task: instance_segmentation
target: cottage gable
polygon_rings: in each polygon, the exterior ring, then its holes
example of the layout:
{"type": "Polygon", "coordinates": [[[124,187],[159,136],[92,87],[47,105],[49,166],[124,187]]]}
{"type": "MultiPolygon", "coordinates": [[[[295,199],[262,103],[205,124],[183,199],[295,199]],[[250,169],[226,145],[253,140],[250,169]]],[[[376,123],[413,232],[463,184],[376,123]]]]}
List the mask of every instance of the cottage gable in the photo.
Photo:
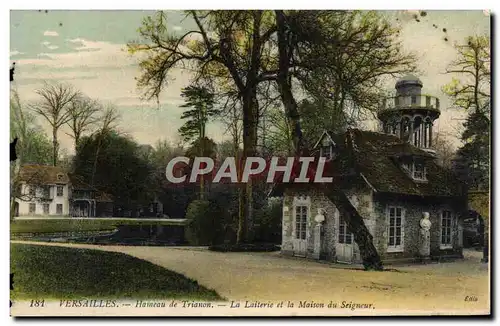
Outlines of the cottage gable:
{"type": "Polygon", "coordinates": [[[327,161],[333,159],[336,155],[336,144],[333,140],[332,138],[327,131],[324,131],[322,135],[315,145],[314,144],[314,149],[319,151],[319,156],[324,157],[326,157],[327,161]]]}

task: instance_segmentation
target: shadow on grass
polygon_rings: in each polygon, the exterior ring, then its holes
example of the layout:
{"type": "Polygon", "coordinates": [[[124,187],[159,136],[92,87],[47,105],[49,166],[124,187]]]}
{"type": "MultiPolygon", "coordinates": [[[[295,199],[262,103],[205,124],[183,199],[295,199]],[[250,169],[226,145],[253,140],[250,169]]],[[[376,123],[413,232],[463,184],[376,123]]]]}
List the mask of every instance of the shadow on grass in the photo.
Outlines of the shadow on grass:
{"type": "Polygon", "coordinates": [[[143,260],[125,254],[96,250],[37,245],[11,244],[11,273],[14,273],[14,288],[11,292],[11,299],[86,299],[90,298],[109,299],[187,299],[213,301],[224,301],[214,290],[210,290],[200,285],[196,281],[143,260]]]}

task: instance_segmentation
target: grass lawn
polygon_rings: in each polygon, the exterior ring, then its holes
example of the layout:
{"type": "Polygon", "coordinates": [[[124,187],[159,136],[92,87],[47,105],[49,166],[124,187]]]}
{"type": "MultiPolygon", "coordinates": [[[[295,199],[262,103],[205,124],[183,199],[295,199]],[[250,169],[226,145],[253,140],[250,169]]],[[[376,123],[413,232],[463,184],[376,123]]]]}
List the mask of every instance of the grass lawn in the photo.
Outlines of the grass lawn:
{"type": "Polygon", "coordinates": [[[67,218],[69,219],[40,219],[18,220],[13,221],[10,225],[10,230],[11,234],[26,233],[44,233],[61,232],[84,231],[99,231],[114,230],[117,225],[137,225],[141,224],[148,225],[182,225],[182,223],[170,220],[160,221],[148,221],[148,219],[144,219],[143,221],[122,219],[113,220],[85,219],[67,218]]]}
{"type": "Polygon", "coordinates": [[[146,261],[123,254],[96,250],[37,245],[11,244],[11,271],[14,275],[14,288],[11,292],[11,299],[84,299],[88,298],[111,299],[154,299],[180,298],[212,301],[222,299],[215,291],[204,288],[195,281],[146,261]]]}

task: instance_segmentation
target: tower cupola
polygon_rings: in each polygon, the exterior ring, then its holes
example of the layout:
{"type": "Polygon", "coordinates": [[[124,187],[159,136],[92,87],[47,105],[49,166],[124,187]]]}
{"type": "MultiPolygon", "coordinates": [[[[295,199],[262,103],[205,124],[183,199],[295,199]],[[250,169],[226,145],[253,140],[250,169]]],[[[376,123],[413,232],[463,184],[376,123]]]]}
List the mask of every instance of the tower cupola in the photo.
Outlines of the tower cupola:
{"type": "Polygon", "coordinates": [[[413,75],[407,75],[396,82],[395,86],[396,92],[395,96],[383,99],[378,115],[382,125],[383,132],[394,135],[418,147],[432,152],[432,137],[434,121],[440,116],[439,99],[433,95],[422,94],[422,90],[423,84],[419,78],[413,75]]]}

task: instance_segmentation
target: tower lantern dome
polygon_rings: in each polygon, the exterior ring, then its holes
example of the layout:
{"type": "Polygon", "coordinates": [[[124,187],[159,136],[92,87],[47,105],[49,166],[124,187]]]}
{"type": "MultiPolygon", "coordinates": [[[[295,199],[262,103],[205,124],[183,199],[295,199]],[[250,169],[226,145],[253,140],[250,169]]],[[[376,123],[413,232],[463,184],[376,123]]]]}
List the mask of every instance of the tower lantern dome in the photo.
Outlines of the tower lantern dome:
{"type": "Polygon", "coordinates": [[[411,74],[408,74],[397,81],[395,87],[396,91],[398,95],[420,95],[423,84],[419,78],[411,74]]]}

